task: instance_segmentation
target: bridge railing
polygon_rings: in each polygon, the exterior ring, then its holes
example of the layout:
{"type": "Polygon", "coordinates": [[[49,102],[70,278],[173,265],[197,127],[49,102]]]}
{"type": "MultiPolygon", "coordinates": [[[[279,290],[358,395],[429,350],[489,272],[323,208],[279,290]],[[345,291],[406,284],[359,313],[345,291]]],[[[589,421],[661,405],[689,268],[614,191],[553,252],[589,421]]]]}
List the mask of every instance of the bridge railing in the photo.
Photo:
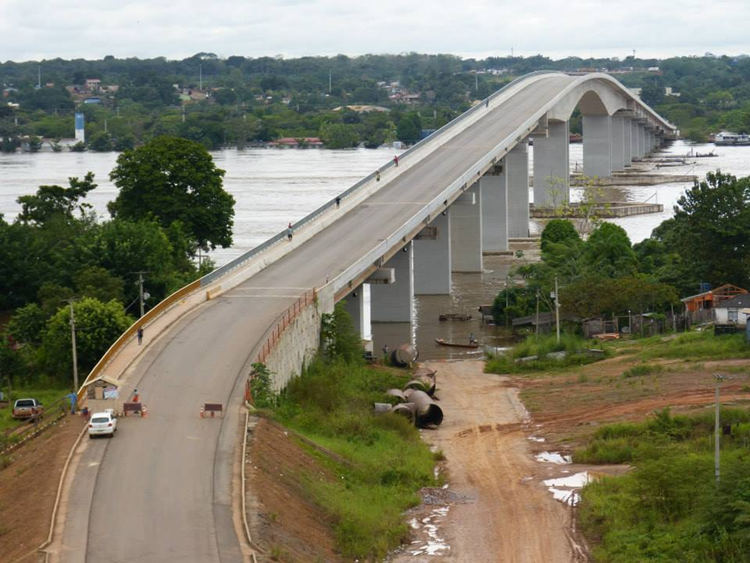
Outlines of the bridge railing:
{"type": "Polygon", "coordinates": [[[306,307],[313,304],[317,297],[317,292],[314,287],[312,290],[307,291],[301,296],[278,317],[276,321],[269,329],[264,336],[265,340],[258,353],[256,360],[259,363],[266,363],[266,361],[275,348],[284,332],[306,307]]]}
{"type": "MultiPolygon", "coordinates": [[[[555,73],[557,71],[537,71],[515,79],[492,94],[481,103],[474,106],[430,135],[404,151],[398,158],[402,161],[408,159],[426,145],[456,128],[475,113],[484,110],[484,106],[516,85],[532,77],[545,74],[555,73]]],[[[395,166],[393,160],[388,162],[366,176],[346,190],[322,205],[292,225],[295,232],[311,223],[327,212],[337,207],[337,201],[342,202],[356,193],[364,187],[377,180],[378,174],[386,171],[395,166]]],[[[238,268],[267,250],[286,240],[286,231],[282,231],[266,241],[251,249],[200,279],[200,286],[204,287],[238,268]]]]}

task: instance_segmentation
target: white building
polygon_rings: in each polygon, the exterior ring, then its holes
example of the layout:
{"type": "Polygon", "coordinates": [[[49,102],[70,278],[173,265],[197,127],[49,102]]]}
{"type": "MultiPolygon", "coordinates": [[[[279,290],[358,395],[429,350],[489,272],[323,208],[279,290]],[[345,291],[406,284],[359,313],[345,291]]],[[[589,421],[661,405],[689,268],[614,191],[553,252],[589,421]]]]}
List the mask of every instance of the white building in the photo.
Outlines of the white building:
{"type": "Polygon", "coordinates": [[[750,312],[750,294],[740,294],[731,299],[723,301],[715,307],[715,316],[717,324],[736,324],[742,326],[746,326],[750,312]]]}

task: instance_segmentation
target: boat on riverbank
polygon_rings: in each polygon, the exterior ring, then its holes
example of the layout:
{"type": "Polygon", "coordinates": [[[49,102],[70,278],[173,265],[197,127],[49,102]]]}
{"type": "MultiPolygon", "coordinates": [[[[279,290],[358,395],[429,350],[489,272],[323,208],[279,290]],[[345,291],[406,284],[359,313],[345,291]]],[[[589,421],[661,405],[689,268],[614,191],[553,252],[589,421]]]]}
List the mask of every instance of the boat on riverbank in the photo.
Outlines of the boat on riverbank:
{"type": "Polygon", "coordinates": [[[470,349],[476,349],[480,347],[478,343],[465,344],[455,343],[449,342],[443,339],[437,338],[436,337],[435,342],[439,345],[449,347],[465,348],[470,349]]]}

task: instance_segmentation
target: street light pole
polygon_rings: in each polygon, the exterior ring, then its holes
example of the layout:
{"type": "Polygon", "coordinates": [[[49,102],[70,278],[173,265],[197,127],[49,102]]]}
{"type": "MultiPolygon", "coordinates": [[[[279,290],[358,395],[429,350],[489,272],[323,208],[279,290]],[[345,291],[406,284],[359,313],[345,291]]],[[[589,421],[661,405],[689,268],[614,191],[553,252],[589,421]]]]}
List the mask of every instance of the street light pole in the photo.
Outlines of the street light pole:
{"type": "Polygon", "coordinates": [[[149,297],[148,294],[144,294],[143,284],[144,280],[143,275],[149,273],[149,271],[136,271],[131,273],[139,275],[138,281],[139,287],[139,295],[140,313],[139,318],[144,317],[144,301],[149,297]]]}
{"type": "Polygon", "coordinates": [[[555,307],[556,327],[556,331],[557,343],[561,342],[560,341],[560,328],[559,309],[560,305],[559,304],[559,296],[558,279],[555,275],[555,307]]]}

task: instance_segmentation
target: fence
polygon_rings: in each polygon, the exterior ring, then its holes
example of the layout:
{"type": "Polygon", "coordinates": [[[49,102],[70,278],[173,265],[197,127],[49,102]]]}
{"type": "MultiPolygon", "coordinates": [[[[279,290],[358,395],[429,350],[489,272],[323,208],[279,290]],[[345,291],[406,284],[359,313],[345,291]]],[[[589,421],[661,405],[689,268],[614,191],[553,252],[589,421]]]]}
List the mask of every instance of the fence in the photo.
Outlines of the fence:
{"type": "Polygon", "coordinates": [[[267,333],[266,339],[257,357],[257,363],[265,363],[279,341],[283,333],[306,307],[315,302],[317,295],[316,289],[312,289],[297,299],[293,305],[286,309],[267,333]]]}

